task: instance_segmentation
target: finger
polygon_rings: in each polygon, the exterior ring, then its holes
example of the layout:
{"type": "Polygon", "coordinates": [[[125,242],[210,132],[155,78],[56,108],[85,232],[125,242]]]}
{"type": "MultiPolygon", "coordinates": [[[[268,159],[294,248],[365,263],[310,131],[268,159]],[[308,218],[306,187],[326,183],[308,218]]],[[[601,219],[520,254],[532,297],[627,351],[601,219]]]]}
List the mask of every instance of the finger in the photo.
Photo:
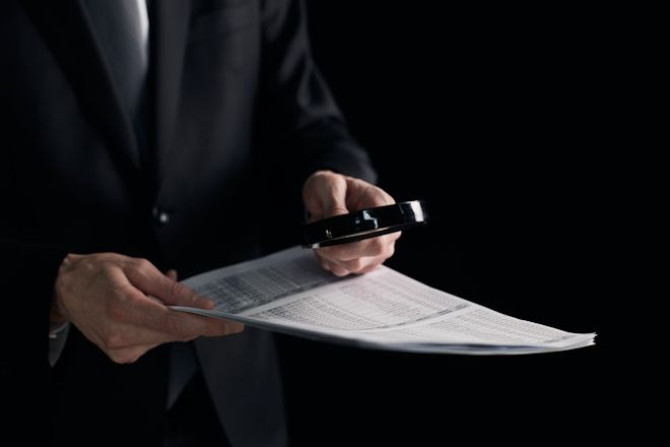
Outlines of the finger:
{"type": "Polygon", "coordinates": [[[329,261],[329,269],[338,276],[344,276],[348,274],[363,274],[374,270],[385,261],[388,257],[366,257],[364,258],[359,258],[351,261],[341,262],[329,261]]]}
{"type": "Polygon", "coordinates": [[[332,272],[335,276],[342,277],[349,275],[351,272],[342,266],[336,263],[332,262],[328,263],[328,268],[325,270],[332,272]]]}
{"type": "Polygon", "coordinates": [[[146,318],[142,321],[150,321],[151,327],[132,324],[118,325],[114,328],[114,333],[100,340],[99,346],[106,352],[141,347],[151,347],[171,342],[181,342],[190,341],[201,336],[225,336],[240,332],[244,329],[244,325],[238,322],[189,314],[172,310],[168,310],[162,321],[156,324],[150,318],[146,318]]]}
{"type": "Polygon", "coordinates": [[[148,345],[146,346],[140,346],[128,348],[118,349],[108,351],[104,351],[108,356],[111,360],[118,364],[131,364],[136,362],[142,356],[151,349],[152,349],[158,345],[148,345]]]}
{"type": "MultiPolygon", "coordinates": [[[[173,281],[177,281],[178,280],[177,271],[173,269],[169,269],[166,273],[166,276],[173,281]]],[[[160,300],[152,296],[148,295],[148,297],[155,300],[160,303],[164,303],[160,300]]]]}
{"type": "Polygon", "coordinates": [[[235,334],[240,333],[244,331],[245,325],[239,322],[230,320],[227,320],[211,317],[202,316],[198,318],[201,318],[213,320],[213,321],[208,322],[207,330],[204,335],[207,336],[226,336],[235,334]]]}
{"type": "Polygon", "coordinates": [[[340,262],[353,260],[364,257],[389,257],[393,256],[395,243],[401,237],[401,231],[360,241],[351,243],[320,248],[315,250],[319,256],[329,260],[340,262]]]}
{"type": "Polygon", "coordinates": [[[336,215],[345,214],[349,211],[346,206],[347,187],[347,183],[344,176],[326,171],[321,171],[311,176],[306,183],[303,192],[303,199],[311,220],[317,220],[336,215]]]}
{"type": "MultiPolygon", "coordinates": [[[[128,339],[140,340],[142,344],[163,343],[174,341],[187,341],[203,335],[212,336],[229,335],[243,330],[243,325],[237,322],[232,322],[228,320],[206,317],[170,309],[143,296],[139,297],[135,296],[136,304],[126,318],[126,326],[130,326],[130,330],[135,329],[134,334],[129,334],[128,339]]],[[[126,340],[122,338],[117,347],[121,347],[126,340]]],[[[117,332],[116,337],[123,337],[123,332],[117,332]]]]}
{"type": "Polygon", "coordinates": [[[171,341],[185,341],[190,340],[199,336],[225,336],[240,332],[244,329],[244,325],[239,322],[213,317],[197,315],[169,309],[166,316],[167,320],[165,325],[168,330],[176,329],[171,334],[182,338],[177,338],[171,341]]]}
{"type": "Polygon", "coordinates": [[[347,184],[343,177],[338,175],[326,177],[330,180],[323,183],[317,191],[317,193],[321,203],[323,214],[322,218],[325,218],[338,215],[347,214],[348,210],[346,206],[347,184]]]}
{"type": "Polygon", "coordinates": [[[331,271],[339,276],[343,276],[350,273],[360,274],[370,272],[383,263],[389,258],[393,256],[395,249],[395,243],[393,242],[386,247],[381,255],[373,256],[362,256],[351,259],[342,259],[326,257],[322,253],[317,252],[317,258],[322,267],[326,270],[331,271]]]}

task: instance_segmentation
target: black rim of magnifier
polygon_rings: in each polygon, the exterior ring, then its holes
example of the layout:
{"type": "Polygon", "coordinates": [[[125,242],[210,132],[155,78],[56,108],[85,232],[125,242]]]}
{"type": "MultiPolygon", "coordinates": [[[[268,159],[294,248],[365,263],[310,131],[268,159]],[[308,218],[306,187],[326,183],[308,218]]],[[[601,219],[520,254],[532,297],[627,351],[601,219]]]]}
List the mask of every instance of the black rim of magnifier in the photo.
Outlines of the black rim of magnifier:
{"type": "Polygon", "coordinates": [[[307,248],[317,248],[353,242],[403,230],[427,223],[428,216],[424,201],[414,200],[394,204],[360,210],[347,214],[324,219],[304,225],[303,230],[303,240],[302,247],[307,248]]]}

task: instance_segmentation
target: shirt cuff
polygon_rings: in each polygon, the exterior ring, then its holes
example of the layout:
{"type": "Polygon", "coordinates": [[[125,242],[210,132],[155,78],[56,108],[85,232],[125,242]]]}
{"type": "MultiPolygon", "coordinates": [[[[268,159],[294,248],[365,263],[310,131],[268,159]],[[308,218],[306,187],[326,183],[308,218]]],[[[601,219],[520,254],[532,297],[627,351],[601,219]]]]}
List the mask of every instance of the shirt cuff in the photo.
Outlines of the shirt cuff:
{"type": "Polygon", "coordinates": [[[70,325],[68,321],[54,328],[52,327],[49,333],[49,350],[48,357],[51,368],[55,366],[62,354],[68,336],[70,325]]]}

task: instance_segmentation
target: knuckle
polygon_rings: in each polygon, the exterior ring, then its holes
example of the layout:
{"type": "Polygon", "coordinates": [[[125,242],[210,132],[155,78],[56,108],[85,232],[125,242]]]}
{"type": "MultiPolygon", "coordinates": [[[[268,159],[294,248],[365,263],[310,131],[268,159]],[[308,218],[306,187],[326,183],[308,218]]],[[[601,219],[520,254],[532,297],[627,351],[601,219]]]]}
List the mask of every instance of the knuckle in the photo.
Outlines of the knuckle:
{"type": "Polygon", "coordinates": [[[334,248],[336,247],[322,247],[315,250],[316,255],[321,259],[326,260],[331,260],[334,256],[334,248]]]}
{"type": "Polygon", "coordinates": [[[108,356],[113,362],[118,364],[122,364],[126,363],[126,357],[122,352],[112,351],[107,351],[108,356]]]}
{"type": "Polygon", "coordinates": [[[153,266],[150,261],[144,258],[135,258],[134,263],[134,268],[141,273],[146,274],[151,270],[153,266]]]}
{"type": "Polygon", "coordinates": [[[391,242],[393,243],[386,244],[382,253],[382,254],[385,258],[389,258],[393,256],[395,252],[395,243],[391,242]]]}
{"type": "Polygon", "coordinates": [[[332,271],[333,274],[339,277],[343,277],[348,275],[349,273],[349,271],[342,267],[338,265],[334,265],[332,271]]]}
{"type": "Polygon", "coordinates": [[[139,348],[135,349],[127,349],[109,350],[108,355],[112,361],[118,364],[131,364],[136,362],[144,354],[144,349],[139,348]]]}
{"type": "Polygon", "coordinates": [[[353,272],[357,272],[364,268],[365,264],[362,258],[357,258],[346,263],[346,269],[353,272]]]}
{"type": "Polygon", "coordinates": [[[123,334],[116,332],[112,332],[106,334],[103,338],[103,342],[106,350],[113,351],[120,350],[127,347],[128,343],[126,338],[123,334]]]}
{"type": "Polygon", "coordinates": [[[197,328],[193,327],[193,325],[188,324],[186,320],[181,318],[177,315],[169,315],[165,323],[165,331],[180,340],[185,341],[191,340],[199,335],[197,328]]]}
{"type": "Polygon", "coordinates": [[[381,237],[376,237],[378,238],[373,238],[370,242],[369,248],[369,252],[370,256],[381,256],[385,254],[387,250],[387,246],[389,245],[385,240],[385,239],[381,237]]]}
{"type": "Polygon", "coordinates": [[[114,268],[110,265],[103,263],[96,265],[92,262],[88,262],[82,266],[90,276],[96,280],[101,281],[107,282],[111,282],[114,280],[115,276],[114,268]]]}
{"type": "MultiPolygon", "coordinates": [[[[171,293],[173,297],[179,297],[187,294],[188,290],[185,286],[178,282],[172,282],[170,286],[170,293],[171,293]]],[[[192,300],[194,300],[194,297],[191,297],[192,300]]]]}

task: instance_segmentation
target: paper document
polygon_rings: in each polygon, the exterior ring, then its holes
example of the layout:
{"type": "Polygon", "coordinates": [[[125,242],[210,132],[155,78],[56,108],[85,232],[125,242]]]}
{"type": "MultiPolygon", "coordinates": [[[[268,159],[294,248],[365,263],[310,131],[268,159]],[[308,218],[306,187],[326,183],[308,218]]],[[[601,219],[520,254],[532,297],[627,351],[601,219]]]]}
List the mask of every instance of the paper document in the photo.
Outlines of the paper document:
{"type": "Polygon", "coordinates": [[[200,294],[214,300],[216,307],[212,310],[174,306],[173,309],[237,321],[251,326],[314,339],[392,350],[441,353],[476,354],[519,354],[558,351],[594,345],[595,333],[572,333],[508,316],[426,285],[385,266],[364,275],[339,278],[321,269],[312,250],[295,247],[255,260],[215,270],[188,279],[182,282],[200,294]]]}

